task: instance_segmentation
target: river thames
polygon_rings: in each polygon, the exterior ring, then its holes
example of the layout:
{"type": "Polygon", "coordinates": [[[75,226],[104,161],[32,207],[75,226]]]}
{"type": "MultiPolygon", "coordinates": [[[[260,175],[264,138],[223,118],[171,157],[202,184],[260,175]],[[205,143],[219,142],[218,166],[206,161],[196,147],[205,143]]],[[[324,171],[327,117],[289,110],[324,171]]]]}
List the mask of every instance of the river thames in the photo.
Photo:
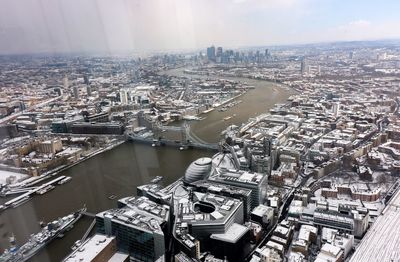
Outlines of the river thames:
{"type": "MultiPolygon", "coordinates": [[[[30,234],[40,231],[39,221],[48,222],[77,210],[86,205],[89,212],[93,213],[117,207],[117,199],[130,195],[136,195],[136,186],[145,184],[157,176],[164,176],[162,184],[167,185],[183,175],[189,164],[197,158],[205,156],[212,156],[215,152],[195,149],[180,151],[174,147],[152,147],[148,145],[126,142],[110,150],[97,155],[58,174],[71,176],[72,180],[66,184],[58,186],[53,191],[41,196],[36,196],[30,201],[16,208],[7,210],[0,214],[0,252],[9,247],[8,237],[14,233],[18,244],[22,244],[28,239],[30,234]],[[115,195],[116,199],[110,200],[110,195],[115,195]]],[[[294,91],[266,81],[223,77],[227,79],[232,79],[245,82],[255,87],[239,98],[243,102],[223,112],[215,110],[204,116],[205,120],[192,122],[191,127],[193,132],[202,139],[208,142],[217,142],[220,138],[220,133],[228,126],[233,124],[238,125],[246,121],[250,117],[266,112],[276,103],[283,103],[294,91]],[[233,116],[230,120],[223,121],[226,116],[233,116]]],[[[52,242],[30,261],[61,261],[71,250],[73,243],[82,237],[93,219],[84,217],[61,239],[57,239],[52,242]]],[[[172,75],[182,75],[182,71],[176,70],[167,72],[172,75]]]]}
{"type": "MultiPolygon", "coordinates": [[[[216,110],[201,116],[206,118],[201,121],[192,121],[191,125],[191,129],[198,137],[207,142],[218,142],[220,139],[220,133],[230,125],[237,125],[239,126],[250,118],[266,112],[270,109],[277,103],[284,103],[290,95],[294,94],[294,91],[286,87],[275,84],[276,83],[260,80],[250,79],[239,77],[221,77],[219,78],[243,82],[255,87],[237,99],[243,102],[223,112],[216,110]],[[228,120],[223,119],[227,117],[232,117],[228,120]]],[[[216,77],[205,76],[201,76],[184,74],[182,68],[166,71],[165,73],[169,75],[178,76],[185,76],[191,78],[212,79],[216,77]]]]}

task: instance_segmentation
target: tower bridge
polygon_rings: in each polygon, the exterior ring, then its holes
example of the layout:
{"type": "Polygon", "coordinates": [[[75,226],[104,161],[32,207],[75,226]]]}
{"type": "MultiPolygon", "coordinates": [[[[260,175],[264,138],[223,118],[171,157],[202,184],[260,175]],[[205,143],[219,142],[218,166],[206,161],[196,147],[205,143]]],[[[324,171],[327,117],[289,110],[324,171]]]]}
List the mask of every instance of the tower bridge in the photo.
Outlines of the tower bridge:
{"type": "MultiPolygon", "coordinates": [[[[151,140],[152,144],[155,142],[160,144],[177,146],[188,147],[211,150],[218,150],[219,148],[218,143],[210,143],[203,140],[191,131],[190,125],[187,123],[185,123],[181,126],[167,126],[158,121],[151,123],[151,129],[153,132],[153,140],[151,140]],[[173,139],[165,137],[172,134],[177,135],[180,139],[173,139]]],[[[138,137],[127,135],[132,139],[137,141],[150,142],[150,139],[145,139],[138,137]]]]}

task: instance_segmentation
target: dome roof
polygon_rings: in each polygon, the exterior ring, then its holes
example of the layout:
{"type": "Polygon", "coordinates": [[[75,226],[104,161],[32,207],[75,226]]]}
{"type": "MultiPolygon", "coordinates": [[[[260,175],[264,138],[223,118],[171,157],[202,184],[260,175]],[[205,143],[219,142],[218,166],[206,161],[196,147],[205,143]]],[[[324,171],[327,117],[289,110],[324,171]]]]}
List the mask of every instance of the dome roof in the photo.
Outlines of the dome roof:
{"type": "Polygon", "coordinates": [[[209,175],[211,171],[212,158],[204,157],[196,160],[190,164],[185,173],[184,180],[184,182],[189,183],[191,183],[200,180],[206,179],[209,175]]]}

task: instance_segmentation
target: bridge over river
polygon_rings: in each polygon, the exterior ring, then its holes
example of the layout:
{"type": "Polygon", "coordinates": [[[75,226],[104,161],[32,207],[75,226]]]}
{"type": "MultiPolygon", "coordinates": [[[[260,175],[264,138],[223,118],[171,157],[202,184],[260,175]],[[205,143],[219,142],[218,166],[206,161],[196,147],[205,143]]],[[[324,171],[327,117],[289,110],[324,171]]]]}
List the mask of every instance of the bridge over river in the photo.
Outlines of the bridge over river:
{"type": "Polygon", "coordinates": [[[152,124],[153,137],[143,137],[131,134],[128,134],[128,138],[134,141],[144,142],[151,143],[156,145],[160,145],[177,146],[185,148],[194,148],[212,150],[218,150],[220,146],[216,143],[209,143],[203,140],[196,135],[192,132],[189,124],[185,123],[181,126],[169,126],[163,125],[159,122],[157,122],[152,124]],[[181,135],[179,140],[174,140],[166,138],[162,135],[165,133],[173,133],[181,135]]]}

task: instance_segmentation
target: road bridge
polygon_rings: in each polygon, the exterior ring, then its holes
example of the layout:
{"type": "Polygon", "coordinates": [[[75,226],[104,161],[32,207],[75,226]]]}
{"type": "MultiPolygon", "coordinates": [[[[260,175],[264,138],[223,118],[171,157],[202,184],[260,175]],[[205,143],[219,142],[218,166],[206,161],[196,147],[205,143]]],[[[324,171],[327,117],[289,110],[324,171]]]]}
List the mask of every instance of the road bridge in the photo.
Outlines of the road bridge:
{"type": "Polygon", "coordinates": [[[184,147],[189,147],[202,149],[213,150],[218,150],[219,147],[217,143],[209,143],[204,141],[191,131],[190,125],[187,123],[185,123],[181,126],[169,126],[163,125],[158,121],[153,123],[152,128],[153,134],[153,141],[149,138],[141,138],[136,136],[128,135],[132,140],[137,141],[156,143],[164,145],[184,147]],[[179,142],[163,138],[163,132],[172,132],[181,134],[181,138],[180,138],[179,142]]]}

